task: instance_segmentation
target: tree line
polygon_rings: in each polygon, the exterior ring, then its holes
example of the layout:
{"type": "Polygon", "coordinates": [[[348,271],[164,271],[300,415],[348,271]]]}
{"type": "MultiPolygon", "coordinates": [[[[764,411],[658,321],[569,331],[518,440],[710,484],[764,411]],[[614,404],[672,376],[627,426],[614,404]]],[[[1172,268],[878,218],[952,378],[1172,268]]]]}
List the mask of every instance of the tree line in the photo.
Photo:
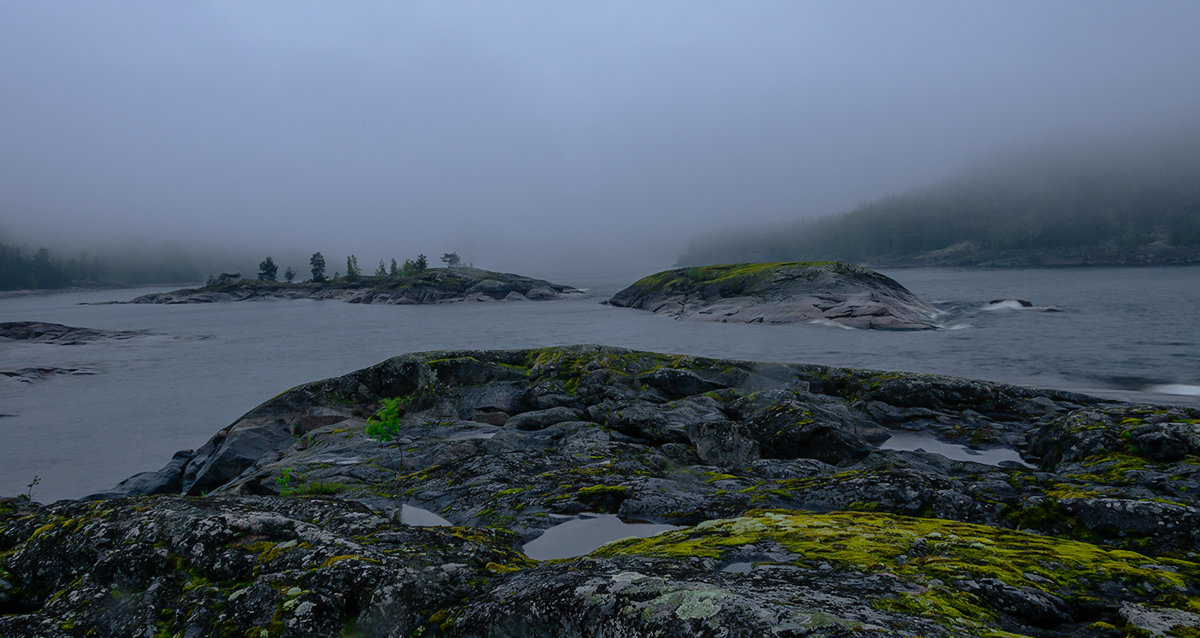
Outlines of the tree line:
{"type": "Polygon", "coordinates": [[[68,258],[57,257],[44,247],[32,249],[0,242],[0,290],[57,289],[75,286],[106,285],[134,285],[196,281],[199,277],[199,272],[186,252],[178,245],[164,244],[156,250],[140,249],[130,250],[121,255],[92,255],[84,253],[68,258]]]}
{"type": "MultiPolygon", "coordinates": [[[[352,254],[346,258],[346,272],[344,276],[339,272],[335,272],[331,279],[327,274],[327,262],[321,252],[316,252],[308,259],[311,275],[308,281],[322,283],[334,280],[343,280],[349,282],[358,281],[363,275],[357,256],[352,254]]],[[[428,269],[428,257],[420,253],[415,259],[405,259],[401,265],[393,257],[390,261],[390,266],[385,266],[382,258],[373,273],[375,277],[406,277],[418,274],[428,269]]],[[[278,281],[278,266],[270,255],[259,263],[258,281],[278,281]]],[[[454,252],[443,254],[441,259],[448,268],[461,267],[461,258],[454,252]]],[[[283,276],[286,283],[293,283],[298,273],[293,267],[289,266],[285,271],[283,276]]],[[[209,283],[216,281],[210,276],[209,283]]]]}

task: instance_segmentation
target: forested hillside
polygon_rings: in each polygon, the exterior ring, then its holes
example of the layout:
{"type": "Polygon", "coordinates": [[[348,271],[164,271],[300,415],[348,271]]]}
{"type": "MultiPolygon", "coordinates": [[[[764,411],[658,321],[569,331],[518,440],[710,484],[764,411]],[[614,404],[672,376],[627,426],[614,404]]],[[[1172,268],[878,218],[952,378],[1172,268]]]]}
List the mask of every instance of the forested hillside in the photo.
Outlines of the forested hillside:
{"type": "Polygon", "coordinates": [[[1151,148],[1099,148],[1033,153],[1005,158],[939,185],[866,203],[844,214],[803,219],[776,227],[724,231],[696,239],[678,261],[682,265],[759,261],[833,259],[883,263],[982,263],[995,260],[1035,264],[1052,256],[1073,255],[1080,260],[1187,262],[1200,254],[1200,142],[1176,142],[1151,148]]]}
{"type": "Polygon", "coordinates": [[[132,285],[154,283],[176,283],[197,281],[202,278],[187,252],[177,244],[164,244],[156,249],[128,250],[118,255],[91,255],[83,253],[65,259],[54,256],[44,247],[33,249],[0,242],[0,290],[54,289],[75,286],[100,285],[132,285]]]}

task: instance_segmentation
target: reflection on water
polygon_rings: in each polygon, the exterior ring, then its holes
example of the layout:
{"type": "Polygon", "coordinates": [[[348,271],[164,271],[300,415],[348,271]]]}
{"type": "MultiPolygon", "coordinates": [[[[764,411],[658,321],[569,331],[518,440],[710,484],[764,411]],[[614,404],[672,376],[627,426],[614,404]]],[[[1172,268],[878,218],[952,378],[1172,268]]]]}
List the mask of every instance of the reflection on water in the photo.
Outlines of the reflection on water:
{"type": "Polygon", "coordinates": [[[903,431],[895,431],[890,438],[880,445],[881,449],[904,451],[912,451],[921,450],[929,453],[941,455],[953,460],[966,461],[998,466],[1004,463],[1015,463],[1031,468],[1036,467],[1025,462],[1016,451],[1008,448],[995,448],[980,450],[971,449],[965,446],[941,441],[929,434],[903,431]]]}
{"type": "Polygon", "coordinates": [[[634,524],[622,522],[616,515],[595,515],[568,521],[547,529],[542,535],[526,544],[523,549],[528,557],[537,560],[545,560],[575,557],[587,554],[612,541],[633,537],[645,537],[680,528],[676,526],[663,524],[634,524]]]}

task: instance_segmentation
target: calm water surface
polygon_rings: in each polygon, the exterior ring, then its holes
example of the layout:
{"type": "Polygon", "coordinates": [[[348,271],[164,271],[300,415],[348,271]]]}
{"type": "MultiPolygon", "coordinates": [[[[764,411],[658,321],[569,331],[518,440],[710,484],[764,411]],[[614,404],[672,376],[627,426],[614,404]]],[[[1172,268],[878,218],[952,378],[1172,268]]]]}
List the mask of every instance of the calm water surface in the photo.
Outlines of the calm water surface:
{"type": "Polygon", "coordinates": [[[938,373],[1038,386],[1073,389],[1139,400],[1200,405],[1200,267],[971,271],[919,269],[885,271],[945,313],[943,330],[904,333],[851,330],[815,325],[768,326],[681,322],[643,312],[598,304],[637,276],[561,280],[591,290],[587,298],[557,301],[417,306],[360,305],[311,300],[189,305],[79,305],[121,299],[170,288],[72,293],[0,299],[0,321],[36,320],[103,329],[145,329],[159,334],[127,341],[70,346],[0,343],[0,369],[42,366],[93,368],[97,375],[55,377],[30,384],[0,380],[0,415],[0,469],[0,494],[23,493],[34,475],[42,478],[33,495],[43,501],[82,496],[109,487],[133,473],[160,468],[177,449],[194,448],[254,406],[296,384],[349,372],[404,352],[457,348],[515,348],[584,343],[598,343],[666,352],[766,361],[801,362],[938,373]],[[1063,310],[1056,313],[983,309],[993,298],[1017,297],[1063,310]]]}

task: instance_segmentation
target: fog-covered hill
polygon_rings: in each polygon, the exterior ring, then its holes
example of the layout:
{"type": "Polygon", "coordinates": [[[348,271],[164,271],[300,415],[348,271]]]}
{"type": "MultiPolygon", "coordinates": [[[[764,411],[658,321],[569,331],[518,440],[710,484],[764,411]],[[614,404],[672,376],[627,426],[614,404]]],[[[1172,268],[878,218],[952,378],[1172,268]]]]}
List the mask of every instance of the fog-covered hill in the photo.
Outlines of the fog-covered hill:
{"type": "Polygon", "coordinates": [[[1193,263],[1200,259],[1200,135],[1161,143],[1093,145],[1012,154],[931,187],[867,202],[850,211],[827,217],[809,217],[779,226],[720,231],[696,239],[679,259],[681,265],[754,261],[837,259],[877,263],[983,264],[1010,265],[1112,263],[1193,263]]]}

